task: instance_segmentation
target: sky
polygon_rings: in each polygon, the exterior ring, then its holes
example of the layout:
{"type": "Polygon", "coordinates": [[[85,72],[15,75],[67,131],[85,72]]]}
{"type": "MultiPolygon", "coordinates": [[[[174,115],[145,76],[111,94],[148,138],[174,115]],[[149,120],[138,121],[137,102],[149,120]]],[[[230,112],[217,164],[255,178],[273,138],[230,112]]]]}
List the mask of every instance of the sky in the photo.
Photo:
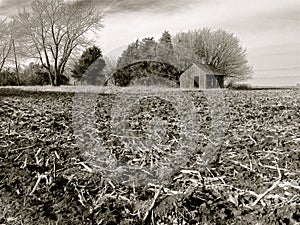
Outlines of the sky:
{"type": "MultiPolygon", "coordinates": [[[[83,2],[94,1],[100,11],[105,11],[104,27],[97,40],[104,53],[110,55],[119,54],[126,45],[136,40],[146,37],[154,37],[158,39],[164,30],[168,30],[173,36],[177,33],[200,28],[207,27],[214,29],[222,29],[235,34],[240,40],[243,47],[247,49],[249,63],[253,68],[254,72],[253,79],[248,82],[253,85],[261,85],[265,86],[270,85],[283,86],[300,84],[300,0],[226,0],[79,0],[83,2]]],[[[10,16],[15,14],[21,8],[29,5],[32,0],[0,0],[0,15],[10,16]]]]}

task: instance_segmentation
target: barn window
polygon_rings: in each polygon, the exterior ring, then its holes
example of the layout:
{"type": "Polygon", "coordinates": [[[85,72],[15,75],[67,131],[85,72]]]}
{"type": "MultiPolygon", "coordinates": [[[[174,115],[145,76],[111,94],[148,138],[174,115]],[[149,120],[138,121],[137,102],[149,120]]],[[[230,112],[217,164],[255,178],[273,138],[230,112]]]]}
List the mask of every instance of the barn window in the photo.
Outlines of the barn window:
{"type": "Polygon", "coordinates": [[[194,88],[199,88],[199,76],[194,76],[194,88]]]}

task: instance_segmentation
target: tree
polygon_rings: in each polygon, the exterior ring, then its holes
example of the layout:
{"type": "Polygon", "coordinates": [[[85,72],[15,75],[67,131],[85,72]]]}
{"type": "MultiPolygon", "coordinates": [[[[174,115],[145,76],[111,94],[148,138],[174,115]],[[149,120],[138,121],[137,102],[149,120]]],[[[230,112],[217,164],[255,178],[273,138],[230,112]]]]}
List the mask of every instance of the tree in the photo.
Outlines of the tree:
{"type": "Polygon", "coordinates": [[[123,51],[122,55],[118,58],[117,63],[117,69],[121,69],[131,64],[141,61],[145,60],[146,61],[158,61],[158,44],[154,39],[153,37],[146,37],[148,38],[143,38],[141,42],[138,40],[128,45],[127,49],[123,51]]]}
{"type": "Polygon", "coordinates": [[[0,72],[3,70],[4,66],[10,55],[12,51],[12,37],[8,19],[6,19],[0,18],[0,72]]]}
{"type": "Polygon", "coordinates": [[[147,37],[149,38],[144,38],[139,44],[139,58],[143,60],[148,60],[157,61],[158,59],[158,44],[154,39],[153,37],[147,37]]]}
{"type": "Polygon", "coordinates": [[[78,61],[75,65],[73,70],[72,71],[72,76],[77,79],[80,80],[84,81],[89,84],[96,84],[99,82],[99,78],[103,78],[101,83],[105,84],[105,76],[102,72],[105,66],[105,62],[102,55],[101,49],[95,46],[94,46],[85,50],[78,61]]]}
{"type": "Polygon", "coordinates": [[[161,45],[165,45],[169,48],[172,49],[173,47],[172,42],[172,38],[170,33],[168,32],[170,31],[164,31],[161,38],[160,37],[159,42],[161,45]]]}
{"type": "MultiPolygon", "coordinates": [[[[117,63],[117,70],[113,76],[116,84],[122,86],[126,86],[138,78],[142,78],[147,77],[151,78],[153,74],[154,75],[160,77],[167,78],[176,85],[179,81],[179,76],[181,69],[177,64],[174,48],[172,42],[172,37],[168,31],[164,31],[161,37],[157,43],[153,37],[143,38],[141,42],[138,40],[128,45],[127,49],[123,51],[122,55],[118,58],[117,63]]],[[[145,79],[149,84],[151,79],[145,79]]]]}
{"type": "Polygon", "coordinates": [[[117,69],[121,69],[127,66],[140,60],[139,46],[140,44],[138,40],[137,41],[132,43],[128,45],[127,49],[123,51],[121,56],[118,58],[117,63],[117,69]]]}
{"type": "Polygon", "coordinates": [[[104,57],[105,65],[103,72],[105,74],[106,80],[104,85],[115,84],[114,76],[113,76],[114,74],[117,70],[117,61],[115,57],[111,56],[106,56],[104,57]]]}
{"type": "Polygon", "coordinates": [[[161,37],[157,43],[153,37],[144,38],[140,41],[138,40],[128,45],[127,49],[123,51],[122,55],[118,58],[117,65],[117,69],[123,68],[131,64],[141,61],[153,61],[172,64],[172,65],[176,65],[173,63],[176,62],[174,53],[174,48],[172,42],[172,37],[168,31],[164,31],[161,37]]]}
{"type": "Polygon", "coordinates": [[[103,27],[102,23],[103,15],[97,11],[94,5],[90,3],[82,4],[78,1],[48,0],[34,0],[31,5],[31,9],[29,10],[24,8],[16,17],[20,30],[24,39],[22,42],[30,56],[39,59],[40,63],[48,72],[50,81],[52,85],[60,85],[60,79],[72,54],[81,49],[85,48],[92,43],[88,36],[94,32],[98,31],[103,27]],[[52,80],[52,73],[54,76],[54,80],[52,80]]]}
{"type": "Polygon", "coordinates": [[[175,56],[174,47],[172,42],[172,38],[169,32],[170,31],[164,31],[160,39],[159,40],[158,53],[157,51],[158,56],[158,60],[162,62],[166,62],[170,63],[174,65],[175,56]]]}
{"type": "Polygon", "coordinates": [[[207,28],[191,31],[178,33],[174,38],[174,43],[190,50],[199,57],[200,60],[205,63],[212,66],[218,70],[228,76],[227,77],[234,80],[244,80],[250,78],[252,74],[252,68],[248,64],[246,50],[242,47],[238,38],[233,34],[227,32],[223,30],[219,30],[213,31],[207,28]]]}
{"type": "Polygon", "coordinates": [[[10,21],[11,40],[12,48],[12,53],[13,59],[15,66],[15,70],[17,78],[17,82],[19,86],[20,84],[20,80],[19,67],[19,62],[18,64],[19,58],[18,58],[21,54],[22,56],[22,52],[19,39],[19,29],[15,19],[14,19],[10,21]]]}

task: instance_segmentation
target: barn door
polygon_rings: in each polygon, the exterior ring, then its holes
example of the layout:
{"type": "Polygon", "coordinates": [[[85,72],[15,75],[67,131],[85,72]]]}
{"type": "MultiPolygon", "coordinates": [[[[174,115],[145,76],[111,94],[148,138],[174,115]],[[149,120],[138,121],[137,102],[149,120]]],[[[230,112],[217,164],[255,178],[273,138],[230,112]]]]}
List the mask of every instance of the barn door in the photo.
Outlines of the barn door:
{"type": "Polygon", "coordinates": [[[199,88],[199,76],[194,76],[194,88],[199,88]]]}

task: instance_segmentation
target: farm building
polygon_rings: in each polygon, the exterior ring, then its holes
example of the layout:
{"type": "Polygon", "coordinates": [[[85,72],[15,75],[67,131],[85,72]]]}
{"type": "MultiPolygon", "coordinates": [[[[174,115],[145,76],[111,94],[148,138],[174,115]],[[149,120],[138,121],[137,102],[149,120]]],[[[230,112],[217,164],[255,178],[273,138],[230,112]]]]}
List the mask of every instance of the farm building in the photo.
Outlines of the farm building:
{"type": "Polygon", "coordinates": [[[224,86],[224,75],[215,70],[214,68],[206,64],[199,64],[193,63],[181,74],[180,79],[180,88],[189,88],[206,89],[219,88],[223,88],[224,86]]]}

